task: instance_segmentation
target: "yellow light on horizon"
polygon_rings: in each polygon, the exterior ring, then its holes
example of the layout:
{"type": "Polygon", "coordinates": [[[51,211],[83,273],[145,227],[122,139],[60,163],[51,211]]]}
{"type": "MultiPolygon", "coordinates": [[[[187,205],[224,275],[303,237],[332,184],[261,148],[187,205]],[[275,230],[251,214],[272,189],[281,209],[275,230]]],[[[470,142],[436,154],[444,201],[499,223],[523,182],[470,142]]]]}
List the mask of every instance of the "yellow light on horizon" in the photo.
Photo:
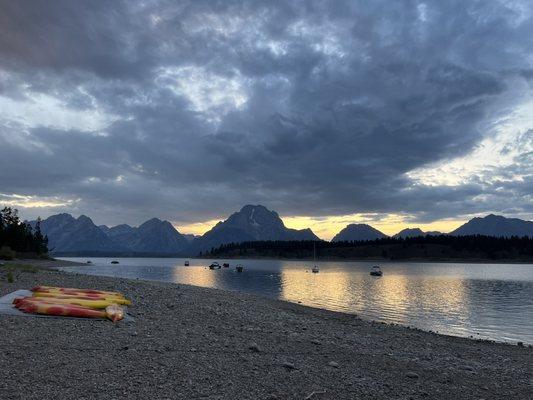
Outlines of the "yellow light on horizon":
{"type": "Polygon", "coordinates": [[[205,233],[215,226],[220,220],[218,219],[215,219],[206,221],[187,224],[180,224],[173,222],[174,227],[182,234],[188,234],[201,235],[205,233]]]}
{"type": "Polygon", "coordinates": [[[386,234],[391,236],[406,228],[413,228],[417,227],[425,231],[439,231],[445,233],[450,232],[466,222],[465,220],[442,220],[429,223],[414,223],[407,221],[405,217],[397,214],[389,214],[378,219],[370,218],[368,214],[352,214],[340,216],[327,216],[318,218],[314,217],[302,216],[285,217],[284,220],[286,226],[290,228],[297,229],[311,228],[316,235],[325,240],[330,240],[341,230],[349,224],[368,224],[386,234]]]}
{"type": "MultiPolygon", "coordinates": [[[[406,228],[413,228],[417,227],[425,231],[437,231],[445,233],[450,232],[466,222],[465,220],[459,220],[453,219],[436,221],[429,223],[414,223],[406,221],[406,217],[398,214],[389,214],[385,215],[371,214],[348,214],[350,215],[317,217],[305,216],[288,216],[282,218],[286,227],[294,229],[301,229],[310,228],[320,239],[330,240],[341,230],[349,224],[356,223],[364,223],[370,225],[388,235],[393,235],[406,228]]],[[[207,221],[188,224],[175,224],[176,228],[182,233],[201,235],[209,230],[219,222],[219,218],[207,221]]]]}

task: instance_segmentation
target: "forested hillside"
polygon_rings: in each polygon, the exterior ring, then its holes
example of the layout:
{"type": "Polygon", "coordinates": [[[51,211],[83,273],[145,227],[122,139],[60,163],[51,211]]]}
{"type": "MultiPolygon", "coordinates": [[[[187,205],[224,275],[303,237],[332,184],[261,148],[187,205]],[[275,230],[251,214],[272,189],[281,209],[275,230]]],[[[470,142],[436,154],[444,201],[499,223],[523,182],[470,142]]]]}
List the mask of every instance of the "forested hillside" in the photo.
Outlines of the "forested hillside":
{"type": "Polygon", "coordinates": [[[315,247],[317,259],[371,259],[394,260],[428,260],[433,261],[444,260],[474,260],[529,261],[533,260],[533,239],[528,237],[519,237],[501,238],[477,235],[469,236],[455,236],[442,235],[438,236],[425,236],[405,238],[386,238],[369,241],[349,241],[337,242],[315,241],[273,241],[247,242],[236,244],[225,244],[202,255],[206,257],[235,258],[274,258],[297,259],[313,258],[313,251],[315,247]]]}

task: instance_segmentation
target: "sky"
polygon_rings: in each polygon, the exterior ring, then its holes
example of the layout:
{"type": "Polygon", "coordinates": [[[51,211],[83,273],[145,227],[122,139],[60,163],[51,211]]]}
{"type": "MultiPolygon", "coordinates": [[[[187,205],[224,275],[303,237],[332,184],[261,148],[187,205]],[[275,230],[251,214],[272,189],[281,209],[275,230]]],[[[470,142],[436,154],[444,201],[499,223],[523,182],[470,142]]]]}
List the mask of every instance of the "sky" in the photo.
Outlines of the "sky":
{"type": "Polygon", "coordinates": [[[17,207],[24,218],[46,217],[59,212],[88,215],[98,224],[140,223],[154,216],[171,221],[181,232],[200,234],[246,204],[261,204],[278,212],[290,228],[310,227],[322,238],[329,239],[348,223],[368,223],[390,235],[408,226],[448,232],[473,216],[493,213],[533,220],[533,1],[482,1],[240,1],[8,1],[0,0],[0,204],[17,207]]]}

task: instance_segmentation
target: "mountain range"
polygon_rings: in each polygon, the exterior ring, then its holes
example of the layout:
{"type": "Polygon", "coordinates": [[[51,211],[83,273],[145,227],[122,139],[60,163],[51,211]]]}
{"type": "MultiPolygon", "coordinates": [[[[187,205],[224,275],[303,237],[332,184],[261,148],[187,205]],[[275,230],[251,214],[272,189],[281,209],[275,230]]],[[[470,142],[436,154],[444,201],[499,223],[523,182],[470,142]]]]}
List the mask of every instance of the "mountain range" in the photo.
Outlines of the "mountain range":
{"type": "MultiPolygon", "coordinates": [[[[201,236],[180,233],[170,222],[153,218],[136,227],[125,224],[109,227],[105,225],[96,226],[89,217],[82,215],[76,218],[69,214],[59,214],[51,216],[41,222],[42,233],[48,236],[50,252],[54,255],[122,255],[185,256],[193,256],[224,244],[248,241],[264,241],[273,240],[284,241],[321,240],[309,229],[296,230],[286,227],[277,213],[259,205],[246,205],[239,211],[232,214],[224,221],[219,222],[210,230],[201,236]]],[[[490,214],[483,218],[474,218],[448,234],[459,236],[465,235],[508,236],[533,236],[533,222],[490,214]]],[[[350,241],[373,240],[388,236],[368,224],[350,224],[335,235],[332,241],[350,241]]],[[[418,228],[406,228],[392,237],[401,238],[442,234],[439,232],[425,232],[418,228]]],[[[36,221],[31,221],[30,225],[35,226],[36,221]]]]}
{"type": "Polygon", "coordinates": [[[111,240],[121,246],[129,250],[137,253],[172,254],[176,254],[182,251],[188,246],[190,241],[183,235],[177,231],[171,223],[167,221],[163,221],[157,218],[153,218],[136,227],[132,227],[126,224],[118,225],[110,228],[104,225],[99,227],[107,236],[111,240]]]}
{"type": "Polygon", "coordinates": [[[332,242],[347,241],[352,241],[373,240],[387,237],[387,235],[369,225],[365,224],[349,224],[336,235],[333,237],[332,242]]]}
{"type": "Polygon", "coordinates": [[[411,237],[428,236],[428,235],[435,236],[441,235],[443,233],[436,231],[429,231],[425,232],[423,231],[419,228],[406,228],[397,233],[398,234],[393,235],[394,238],[407,238],[411,237]]]}
{"type": "MultiPolygon", "coordinates": [[[[82,215],[76,219],[71,214],[62,213],[50,217],[42,221],[40,226],[42,233],[48,237],[48,248],[52,254],[59,252],[69,253],[116,252],[122,252],[128,250],[116,242],[110,239],[105,232],[95,225],[89,217],[82,215]]],[[[29,223],[33,228],[37,221],[30,221],[29,223]]]]}
{"type": "Polygon", "coordinates": [[[480,234],[482,235],[499,237],[524,236],[533,237],[533,221],[528,221],[515,218],[508,218],[492,214],[490,214],[483,218],[475,217],[449,234],[459,236],[480,234]]]}
{"type": "Polygon", "coordinates": [[[245,205],[240,211],[233,214],[226,220],[218,223],[210,230],[200,237],[192,241],[191,245],[188,250],[192,254],[196,254],[201,251],[209,250],[222,244],[243,242],[247,241],[270,240],[278,240],[282,241],[291,240],[321,240],[309,229],[298,230],[287,228],[277,213],[269,210],[265,207],[260,205],[255,206],[249,205],[245,205]]]}
{"type": "MultiPolygon", "coordinates": [[[[105,225],[96,226],[89,217],[82,215],[76,219],[69,214],[54,215],[41,222],[41,231],[48,236],[50,252],[55,255],[72,255],[76,254],[99,255],[158,255],[162,256],[181,255],[195,255],[199,253],[224,244],[247,241],[268,240],[321,240],[309,229],[298,230],[287,228],[277,213],[262,206],[247,205],[224,221],[217,223],[211,230],[200,236],[181,234],[170,222],[153,218],[136,227],[125,224],[109,227],[105,225]]],[[[35,226],[36,221],[31,221],[30,225],[35,226]]]]}

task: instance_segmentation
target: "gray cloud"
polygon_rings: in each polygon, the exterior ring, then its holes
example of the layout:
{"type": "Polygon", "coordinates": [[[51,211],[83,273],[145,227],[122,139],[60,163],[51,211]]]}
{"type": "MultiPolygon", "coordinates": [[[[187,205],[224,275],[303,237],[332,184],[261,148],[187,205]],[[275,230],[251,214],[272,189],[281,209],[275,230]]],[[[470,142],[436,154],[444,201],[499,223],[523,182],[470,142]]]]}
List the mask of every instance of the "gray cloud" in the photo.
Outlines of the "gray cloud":
{"type": "MultiPolygon", "coordinates": [[[[152,214],[184,223],[220,217],[246,203],[262,203],[286,215],[336,215],[360,212],[405,213],[422,222],[488,211],[532,216],[530,157],[522,142],[508,144],[510,152],[522,149],[510,165],[498,167],[453,186],[417,182],[406,173],[469,154],[485,139],[494,135],[503,115],[531,100],[531,50],[533,46],[532,6],[528,1],[480,3],[417,1],[403,3],[338,1],[334,2],[151,1],[135,4],[128,2],[0,2],[0,106],[6,110],[0,114],[0,193],[62,198],[74,201],[61,209],[92,215],[99,223],[138,222],[152,214]],[[490,178],[506,176],[501,182],[490,178]]],[[[56,211],[55,207],[28,211],[43,214],[56,211]]],[[[526,132],[522,125],[506,129],[526,132]]]]}

